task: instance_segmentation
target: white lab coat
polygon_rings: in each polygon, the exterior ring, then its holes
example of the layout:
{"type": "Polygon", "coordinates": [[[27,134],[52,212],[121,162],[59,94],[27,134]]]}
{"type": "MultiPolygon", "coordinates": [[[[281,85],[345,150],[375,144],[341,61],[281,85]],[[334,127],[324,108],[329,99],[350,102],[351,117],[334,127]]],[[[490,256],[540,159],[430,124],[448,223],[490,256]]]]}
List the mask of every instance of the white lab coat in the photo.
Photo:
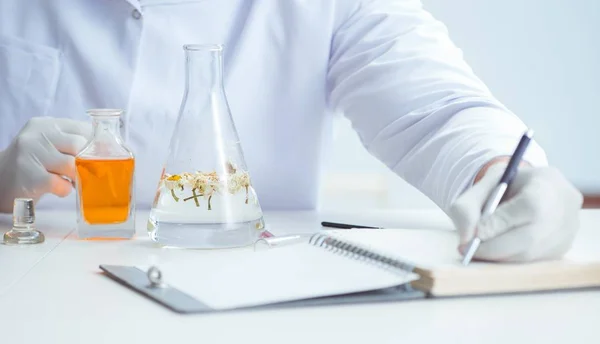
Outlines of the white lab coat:
{"type": "MultiPolygon", "coordinates": [[[[510,154],[526,126],[498,102],[463,61],[460,50],[451,43],[444,26],[424,10],[418,0],[227,0],[80,0],[0,0],[0,149],[4,149],[28,119],[34,116],[65,117],[88,121],[85,109],[103,107],[126,109],[127,140],[136,157],[137,202],[140,207],[151,206],[185,83],[182,45],[193,43],[224,43],[225,88],[251,175],[261,203],[264,209],[281,208],[310,209],[317,206],[321,161],[326,158],[332,115],[337,112],[349,117],[367,150],[445,209],[470,183],[480,166],[495,156],[510,154]]],[[[534,143],[525,158],[535,165],[546,165],[545,153],[534,143]]],[[[46,196],[38,206],[72,204],[73,198],[62,200],[46,196]]]]}

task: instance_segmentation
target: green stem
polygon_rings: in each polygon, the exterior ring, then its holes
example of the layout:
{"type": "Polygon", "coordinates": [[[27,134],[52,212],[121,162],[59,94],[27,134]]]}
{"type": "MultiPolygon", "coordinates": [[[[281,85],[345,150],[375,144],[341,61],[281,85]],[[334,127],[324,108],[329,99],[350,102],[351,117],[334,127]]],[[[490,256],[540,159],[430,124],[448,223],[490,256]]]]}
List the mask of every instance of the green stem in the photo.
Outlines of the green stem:
{"type": "Polygon", "coordinates": [[[173,198],[177,203],[179,200],[179,198],[175,195],[174,190],[175,189],[172,189],[170,190],[173,198]]]}
{"type": "Polygon", "coordinates": [[[248,204],[248,186],[245,186],[246,195],[245,204],[248,204]]]}
{"type": "Polygon", "coordinates": [[[212,210],[211,206],[211,202],[212,196],[211,194],[208,199],[208,210],[212,210]]]}
{"type": "Polygon", "coordinates": [[[195,197],[194,198],[195,203],[197,207],[199,207],[199,203],[197,194],[196,193],[195,189],[193,189],[192,192],[195,197]]]}
{"type": "Polygon", "coordinates": [[[184,201],[187,201],[191,199],[194,199],[194,201],[197,207],[199,207],[199,204],[198,197],[203,196],[201,195],[196,194],[196,188],[192,189],[193,196],[192,196],[185,198],[184,197],[184,201]]]}

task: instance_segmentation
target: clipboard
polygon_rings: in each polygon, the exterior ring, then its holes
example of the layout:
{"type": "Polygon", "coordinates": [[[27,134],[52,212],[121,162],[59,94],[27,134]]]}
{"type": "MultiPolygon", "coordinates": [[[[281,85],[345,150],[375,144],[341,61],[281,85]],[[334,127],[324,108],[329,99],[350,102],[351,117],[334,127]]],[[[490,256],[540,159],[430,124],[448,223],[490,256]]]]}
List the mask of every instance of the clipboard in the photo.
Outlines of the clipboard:
{"type": "Polygon", "coordinates": [[[204,303],[173,287],[163,280],[161,271],[156,267],[150,267],[147,272],[132,266],[108,265],[100,265],[99,268],[110,278],[122,285],[142,295],[176,313],[183,314],[195,314],[233,311],[238,310],[250,310],[307,307],[389,302],[416,300],[426,298],[426,293],[415,289],[408,283],[395,287],[363,292],[299,300],[259,306],[248,307],[226,310],[215,310],[204,303]]]}

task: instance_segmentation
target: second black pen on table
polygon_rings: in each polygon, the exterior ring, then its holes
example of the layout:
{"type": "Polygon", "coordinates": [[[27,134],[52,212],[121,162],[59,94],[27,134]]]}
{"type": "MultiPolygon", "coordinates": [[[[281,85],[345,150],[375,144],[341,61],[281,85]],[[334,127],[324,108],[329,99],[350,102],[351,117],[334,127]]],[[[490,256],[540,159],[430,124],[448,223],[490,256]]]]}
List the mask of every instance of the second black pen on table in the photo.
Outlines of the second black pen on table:
{"type": "Polygon", "coordinates": [[[359,225],[349,224],[340,223],[324,221],[320,224],[324,227],[334,228],[341,229],[351,229],[355,228],[360,229],[384,229],[381,227],[376,227],[359,225]]]}

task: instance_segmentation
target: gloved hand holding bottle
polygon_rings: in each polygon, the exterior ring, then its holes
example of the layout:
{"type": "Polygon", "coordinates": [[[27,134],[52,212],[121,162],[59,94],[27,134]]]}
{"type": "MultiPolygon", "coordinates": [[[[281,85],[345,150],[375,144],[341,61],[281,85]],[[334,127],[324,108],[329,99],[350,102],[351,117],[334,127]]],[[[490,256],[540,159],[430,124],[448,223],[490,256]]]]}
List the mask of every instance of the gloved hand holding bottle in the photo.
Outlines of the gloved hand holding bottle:
{"type": "Polygon", "coordinates": [[[14,198],[19,197],[28,197],[37,201],[44,193],[51,193],[60,197],[65,197],[72,192],[73,187],[70,181],[66,179],[75,180],[75,170],[74,157],[86,144],[92,133],[91,127],[89,123],[64,118],[34,117],[28,121],[6,149],[0,152],[0,212],[11,212],[14,198]]]}
{"type": "Polygon", "coordinates": [[[477,234],[482,242],[474,257],[479,260],[494,261],[519,262],[557,258],[563,255],[570,248],[579,227],[579,213],[583,199],[582,195],[557,169],[550,167],[521,167],[507,191],[503,200],[493,214],[480,224],[481,211],[490,193],[498,183],[506,167],[505,163],[496,163],[490,167],[482,178],[470,189],[465,192],[452,206],[449,213],[460,235],[460,243],[459,250],[464,254],[468,243],[477,234]]]}

